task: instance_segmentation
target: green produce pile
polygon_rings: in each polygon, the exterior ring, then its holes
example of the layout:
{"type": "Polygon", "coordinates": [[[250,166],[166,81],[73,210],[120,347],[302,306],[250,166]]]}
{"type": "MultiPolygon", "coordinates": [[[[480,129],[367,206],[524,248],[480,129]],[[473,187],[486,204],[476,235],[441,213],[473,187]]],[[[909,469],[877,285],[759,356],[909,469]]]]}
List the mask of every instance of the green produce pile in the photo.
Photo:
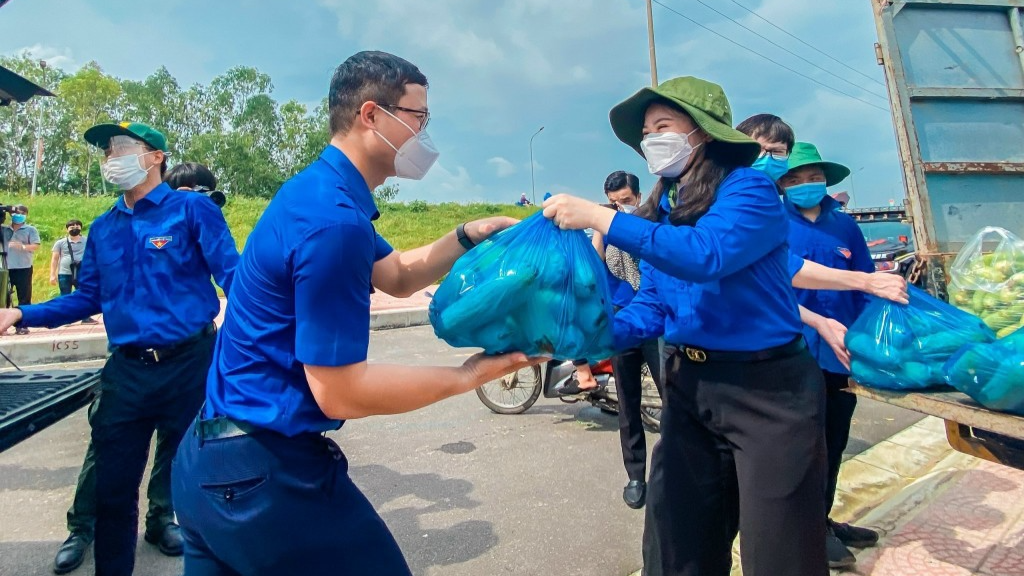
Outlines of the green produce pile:
{"type": "Polygon", "coordinates": [[[1024,245],[1018,237],[1002,228],[986,227],[974,235],[958,254],[950,269],[951,282],[948,290],[950,303],[979,317],[1002,338],[1014,332],[1024,324],[1024,245]]]}
{"type": "Polygon", "coordinates": [[[1024,330],[1019,330],[994,343],[967,345],[948,361],[945,369],[948,383],[987,408],[1024,416],[1024,330]]]}

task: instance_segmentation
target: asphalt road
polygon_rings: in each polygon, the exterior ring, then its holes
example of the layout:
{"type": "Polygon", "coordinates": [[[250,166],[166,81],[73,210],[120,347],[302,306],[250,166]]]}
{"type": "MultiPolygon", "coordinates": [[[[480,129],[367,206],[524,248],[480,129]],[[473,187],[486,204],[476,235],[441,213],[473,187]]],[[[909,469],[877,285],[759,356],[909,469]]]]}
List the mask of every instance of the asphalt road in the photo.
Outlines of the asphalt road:
{"type": "MultiPolygon", "coordinates": [[[[615,418],[590,407],[542,399],[525,414],[510,416],[493,415],[470,393],[412,414],[352,421],[333,435],[350,459],[351,475],[391,527],[416,575],[477,576],[481,574],[626,575],[639,568],[643,514],[623,505],[620,491],[626,480],[621,463],[615,418]]],[[[0,455],[0,575],[30,576],[51,574],[53,555],[67,535],[64,521],[90,431],[82,410],[0,455]]],[[[373,333],[369,359],[374,362],[455,365],[469,355],[437,341],[428,327],[373,333]]],[[[849,454],[858,453],[917,421],[921,416],[862,399],[855,419],[849,454]]],[[[181,574],[181,560],[165,557],[140,539],[136,576],[167,576],[181,574]]],[[[75,574],[92,574],[91,554],[75,574]]],[[[658,438],[649,434],[649,446],[658,438]]]]}

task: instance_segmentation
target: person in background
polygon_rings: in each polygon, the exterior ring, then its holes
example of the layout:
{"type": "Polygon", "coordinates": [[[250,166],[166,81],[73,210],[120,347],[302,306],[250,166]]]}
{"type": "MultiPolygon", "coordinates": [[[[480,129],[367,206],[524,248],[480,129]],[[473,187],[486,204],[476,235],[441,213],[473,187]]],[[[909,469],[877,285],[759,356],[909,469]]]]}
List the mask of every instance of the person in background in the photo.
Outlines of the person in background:
{"type": "MultiPolygon", "coordinates": [[[[14,212],[10,215],[11,221],[10,227],[5,227],[4,233],[7,241],[7,264],[10,284],[17,296],[19,305],[28,305],[32,303],[33,255],[40,245],[40,237],[37,229],[33,226],[26,223],[29,210],[25,205],[15,205],[14,212]]],[[[16,327],[16,334],[22,335],[30,332],[26,326],[16,327]]]]}
{"type": "Polygon", "coordinates": [[[522,193],[520,199],[515,203],[519,206],[523,206],[523,207],[532,205],[532,204],[525,193],[522,193]]]}
{"type": "MultiPolygon", "coordinates": [[[[133,573],[139,525],[138,498],[154,431],[164,431],[167,441],[158,443],[154,477],[163,478],[164,504],[170,504],[170,472],[159,473],[160,455],[172,453],[201,407],[214,344],[220,303],[212,278],[228,294],[239,255],[223,216],[211,200],[200,195],[175,191],[162,181],[169,156],[166,136],[148,125],[132,122],[95,125],[84,133],[85,141],[103,151],[102,176],[124,192],[112,207],[92,223],[77,290],[44,303],[0,310],[0,333],[11,325],[58,327],[102,311],[111,351],[101,374],[100,396],[90,419],[95,460],[93,488],[82,487],[83,497],[95,499],[95,571],[102,576],[127,576],[133,573]]],[[[147,514],[144,539],[168,555],[181,555],[184,547],[172,507],[147,514]]],[[[63,573],[80,564],[91,535],[73,531],[58,553],[54,570],[63,573]]]]}
{"type": "MultiPolygon", "coordinates": [[[[790,250],[794,255],[834,269],[870,273],[875,270],[868,246],[855,220],[840,210],[839,202],[827,194],[827,187],[837,185],[850,174],[849,168],[838,163],[823,161],[816,147],[808,143],[797,141],[789,157],[789,171],[780,178],[779,183],[785,192],[785,206],[790,218],[789,238],[790,250]]],[[[822,371],[826,387],[825,433],[828,471],[825,504],[826,514],[833,508],[840,468],[849,437],[852,420],[857,403],[857,396],[846,391],[850,373],[849,368],[819,336],[817,332],[805,326],[804,336],[822,371]]],[[[798,290],[797,298],[800,305],[815,313],[849,327],[859,316],[868,302],[860,292],[798,290]]],[[[832,521],[829,517],[826,545],[830,568],[845,568],[854,564],[857,560],[846,546],[861,548],[875,546],[879,537],[878,533],[870,529],[832,521]]]]}
{"type": "MultiPolygon", "coordinates": [[[[82,234],[83,223],[79,220],[73,219],[66,223],[67,236],[59,239],[53,244],[50,266],[50,275],[49,280],[51,285],[57,285],[61,295],[70,294],[78,285],[78,277],[86,246],[87,237],[82,234]]],[[[95,319],[89,317],[82,320],[82,324],[94,324],[98,323],[95,319]]]]}
{"type": "MultiPolygon", "coordinates": [[[[637,509],[644,507],[647,492],[646,473],[647,457],[646,436],[641,414],[643,394],[642,369],[646,364],[660,396],[662,392],[662,361],[660,340],[655,338],[642,343],[637,347],[620,352],[611,358],[619,406],[618,415],[619,433],[624,465],[629,480],[623,490],[623,500],[630,508],[637,509]]],[[[618,311],[630,303],[639,289],[640,279],[639,260],[616,247],[605,244],[603,235],[595,231],[591,241],[606,266],[614,310],[618,311]]],[[[607,177],[604,184],[604,190],[610,205],[619,211],[630,214],[642,203],[638,176],[618,170],[607,177]]],[[[577,377],[559,392],[563,394],[577,394],[598,387],[587,361],[574,362],[577,368],[577,377]]]]}
{"type": "Polygon", "coordinates": [[[217,189],[217,179],[209,168],[202,164],[194,162],[182,162],[171,168],[164,177],[164,181],[172,188],[176,190],[197,192],[206,195],[219,207],[223,207],[226,201],[225,194],[217,189]]]}

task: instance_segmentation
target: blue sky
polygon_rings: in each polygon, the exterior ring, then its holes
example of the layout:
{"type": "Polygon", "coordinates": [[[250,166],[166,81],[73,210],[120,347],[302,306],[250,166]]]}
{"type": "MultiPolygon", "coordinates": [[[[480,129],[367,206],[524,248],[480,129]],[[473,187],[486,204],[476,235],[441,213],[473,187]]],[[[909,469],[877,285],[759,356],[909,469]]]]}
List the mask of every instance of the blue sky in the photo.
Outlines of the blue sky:
{"type": "MultiPolygon", "coordinates": [[[[430,80],[431,136],[442,152],[439,161],[422,182],[401,181],[401,200],[511,202],[530,189],[529,139],[541,125],[546,128],[534,141],[536,192],[569,192],[599,200],[605,175],[619,168],[639,174],[645,191],[654,183],[642,159],[613,136],[606,117],[611,106],[650,82],[644,0],[521,0],[497,2],[474,0],[312,0],[288,2],[245,0],[135,2],[126,0],[13,0],[0,11],[0,54],[28,51],[70,71],[93,59],[112,75],[140,80],[163,64],[184,85],[206,81],[236,65],[254,66],[272,75],[275,99],[315,103],[325,96],[332,70],[352,52],[379,48],[402,56],[417,64],[430,80]]],[[[827,158],[846,164],[855,172],[854,190],[858,205],[876,205],[903,198],[903,187],[888,103],[863,89],[885,94],[882,69],[875,62],[873,47],[876,37],[870,0],[816,0],[812,4],[785,0],[703,0],[719,11],[851,83],[840,80],[748,32],[694,0],[658,0],[673,9],[802,74],[883,107],[883,111],[828,89],[719,38],[655,3],[654,12],[659,79],[691,74],[722,84],[731,101],[736,122],[758,112],[775,112],[792,124],[799,140],[813,141],[827,158]],[[856,74],[771,27],[744,6],[873,79],[856,74]]],[[[833,190],[850,190],[850,179],[833,190]]]]}

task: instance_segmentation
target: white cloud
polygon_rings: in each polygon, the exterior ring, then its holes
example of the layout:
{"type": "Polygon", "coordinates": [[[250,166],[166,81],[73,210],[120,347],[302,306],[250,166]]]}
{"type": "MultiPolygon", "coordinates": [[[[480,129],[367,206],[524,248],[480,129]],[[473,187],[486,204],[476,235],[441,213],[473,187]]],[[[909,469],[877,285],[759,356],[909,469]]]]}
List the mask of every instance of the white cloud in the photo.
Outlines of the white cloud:
{"type": "Polygon", "coordinates": [[[515,174],[517,170],[516,166],[508,160],[502,157],[492,157],[486,162],[496,168],[496,174],[499,178],[503,178],[515,174]]]}
{"type": "Polygon", "coordinates": [[[46,61],[47,65],[69,71],[74,71],[81,67],[81,63],[76,60],[73,56],[72,50],[66,47],[62,48],[37,43],[30,46],[23,47],[10,52],[9,55],[17,55],[26,54],[30,59],[46,61]]]}
{"type": "Polygon", "coordinates": [[[484,196],[485,188],[474,180],[464,166],[457,166],[451,171],[438,161],[421,181],[407,180],[396,180],[400,185],[399,201],[420,200],[425,200],[429,202],[465,202],[478,200],[484,196]]]}

